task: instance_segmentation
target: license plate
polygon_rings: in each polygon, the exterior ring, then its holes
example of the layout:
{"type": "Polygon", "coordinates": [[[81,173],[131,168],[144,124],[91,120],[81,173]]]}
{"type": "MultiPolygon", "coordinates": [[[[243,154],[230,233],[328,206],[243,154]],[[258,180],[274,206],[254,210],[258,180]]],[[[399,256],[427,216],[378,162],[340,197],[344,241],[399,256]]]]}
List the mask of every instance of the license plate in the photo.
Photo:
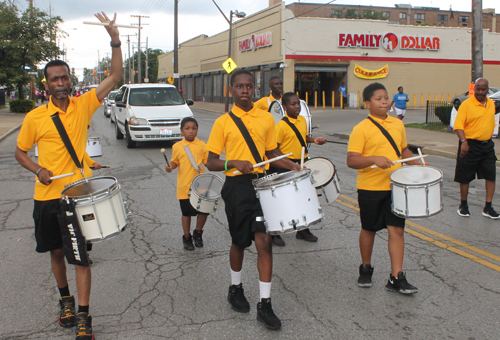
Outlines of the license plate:
{"type": "Polygon", "coordinates": [[[172,136],[172,129],[160,129],[160,136],[163,137],[172,136]]]}

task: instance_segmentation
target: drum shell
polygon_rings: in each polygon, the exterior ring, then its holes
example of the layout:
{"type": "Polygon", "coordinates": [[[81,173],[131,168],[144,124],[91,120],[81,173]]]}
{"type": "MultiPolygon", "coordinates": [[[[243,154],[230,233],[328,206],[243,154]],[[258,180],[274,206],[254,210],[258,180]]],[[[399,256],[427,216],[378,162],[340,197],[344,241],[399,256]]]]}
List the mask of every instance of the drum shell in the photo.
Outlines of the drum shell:
{"type": "MultiPolygon", "coordinates": [[[[217,196],[213,198],[203,197],[195,190],[192,189],[193,184],[192,184],[190,188],[189,199],[190,203],[193,207],[195,209],[200,212],[205,213],[211,213],[216,211],[221,196],[220,192],[217,192],[217,196]]],[[[215,180],[219,181],[221,188],[224,182],[218,175],[205,173],[204,174],[200,174],[195,177],[191,183],[195,183],[196,179],[200,177],[206,177],[211,176],[215,180]]]]}
{"type": "Polygon", "coordinates": [[[91,137],[87,139],[86,153],[91,157],[97,157],[102,156],[102,147],[99,138],[91,137]]]}
{"type": "Polygon", "coordinates": [[[305,162],[304,166],[312,171],[312,177],[314,182],[314,173],[321,170],[315,166],[315,160],[322,160],[329,163],[333,169],[333,173],[327,181],[320,184],[316,182],[314,183],[319,201],[321,205],[328,205],[333,203],[337,199],[341,192],[340,187],[340,181],[338,177],[335,165],[327,158],[319,157],[315,157],[305,162]]]}
{"type": "Polygon", "coordinates": [[[255,188],[263,211],[267,232],[271,234],[287,233],[307,228],[308,226],[321,221],[324,217],[316,194],[316,190],[311,180],[310,174],[310,170],[306,170],[307,176],[292,180],[288,183],[269,187],[261,187],[265,183],[267,179],[273,179],[281,175],[273,175],[260,179],[255,188]]]}
{"type": "MultiPolygon", "coordinates": [[[[64,193],[70,188],[83,183],[84,180],[70,184],[62,193],[62,198],[66,200],[72,200],[75,204],[75,209],[82,232],[85,237],[87,242],[96,242],[111,238],[121,232],[127,225],[127,217],[124,205],[120,186],[114,177],[106,177],[115,179],[115,184],[111,186],[106,190],[86,195],[78,196],[66,196],[64,193]]],[[[90,181],[105,177],[94,177],[86,180],[90,181]]]]}

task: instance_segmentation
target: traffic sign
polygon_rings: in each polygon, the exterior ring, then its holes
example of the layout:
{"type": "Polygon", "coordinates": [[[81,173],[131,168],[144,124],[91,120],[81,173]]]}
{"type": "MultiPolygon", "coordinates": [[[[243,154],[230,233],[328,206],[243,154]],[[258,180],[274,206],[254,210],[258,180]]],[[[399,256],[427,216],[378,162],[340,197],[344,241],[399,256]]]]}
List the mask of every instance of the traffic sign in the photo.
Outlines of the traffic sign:
{"type": "Polygon", "coordinates": [[[237,68],[237,67],[236,63],[231,59],[233,58],[228,58],[222,65],[224,69],[225,69],[228,74],[232,72],[233,70],[237,68]]]}
{"type": "Polygon", "coordinates": [[[144,78],[144,82],[147,83],[149,82],[149,78],[144,78]]]}
{"type": "Polygon", "coordinates": [[[167,80],[172,86],[174,84],[174,80],[173,76],[170,76],[167,80]]]}

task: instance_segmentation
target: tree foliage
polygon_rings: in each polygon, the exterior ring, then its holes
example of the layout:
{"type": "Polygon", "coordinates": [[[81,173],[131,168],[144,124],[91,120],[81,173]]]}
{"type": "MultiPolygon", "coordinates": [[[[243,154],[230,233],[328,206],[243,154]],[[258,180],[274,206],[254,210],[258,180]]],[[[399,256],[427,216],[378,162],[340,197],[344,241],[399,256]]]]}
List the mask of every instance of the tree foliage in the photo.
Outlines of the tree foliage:
{"type": "Polygon", "coordinates": [[[31,79],[27,72],[37,70],[37,65],[52,59],[56,56],[63,53],[56,45],[56,32],[61,32],[57,26],[63,21],[60,17],[51,17],[45,12],[33,7],[28,7],[22,14],[14,4],[4,2],[0,2],[0,60],[2,60],[0,67],[0,85],[5,85],[10,89],[17,86],[21,99],[23,92],[23,88],[31,79]]]}
{"type": "Polygon", "coordinates": [[[374,11],[370,9],[364,10],[361,14],[356,8],[348,8],[347,10],[345,6],[341,8],[336,8],[332,10],[332,17],[338,18],[355,19],[362,19],[383,20],[387,20],[387,16],[386,18],[383,11],[374,11]]]}

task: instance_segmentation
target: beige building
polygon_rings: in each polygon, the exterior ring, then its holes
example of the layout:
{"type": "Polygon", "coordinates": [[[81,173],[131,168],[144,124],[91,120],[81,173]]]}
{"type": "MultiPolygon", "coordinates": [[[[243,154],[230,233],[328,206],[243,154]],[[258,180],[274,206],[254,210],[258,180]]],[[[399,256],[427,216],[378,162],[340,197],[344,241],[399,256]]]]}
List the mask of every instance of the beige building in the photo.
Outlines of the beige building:
{"type": "MultiPolygon", "coordinates": [[[[323,101],[323,92],[326,105],[331,106],[333,92],[335,105],[339,104],[338,87],[345,81],[349,93],[358,94],[371,82],[378,81],[384,84],[391,95],[397,92],[398,86],[402,86],[411,99],[410,105],[423,106],[428,98],[446,99],[467,90],[471,75],[471,28],[461,27],[412,26],[378,20],[323,18],[299,16],[290,9],[294,4],[287,6],[282,2],[270,0],[270,7],[233,23],[232,58],[239,68],[246,68],[256,76],[256,99],[268,95],[268,81],[271,76],[277,75],[283,78],[285,91],[298,92],[302,100],[308,97],[309,104],[313,105],[316,94],[320,106],[323,101]],[[377,75],[383,78],[374,79],[377,75]]],[[[181,44],[179,48],[179,66],[180,84],[184,96],[197,101],[224,102],[225,73],[221,64],[227,59],[228,41],[228,30],[211,37],[201,35],[181,44]]],[[[496,81],[500,76],[500,35],[484,29],[484,76],[489,79],[491,86],[500,86],[496,81]]],[[[159,79],[163,82],[173,74],[173,51],[159,57],[159,79]]],[[[354,102],[356,95],[351,95],[354,102]]]]}

